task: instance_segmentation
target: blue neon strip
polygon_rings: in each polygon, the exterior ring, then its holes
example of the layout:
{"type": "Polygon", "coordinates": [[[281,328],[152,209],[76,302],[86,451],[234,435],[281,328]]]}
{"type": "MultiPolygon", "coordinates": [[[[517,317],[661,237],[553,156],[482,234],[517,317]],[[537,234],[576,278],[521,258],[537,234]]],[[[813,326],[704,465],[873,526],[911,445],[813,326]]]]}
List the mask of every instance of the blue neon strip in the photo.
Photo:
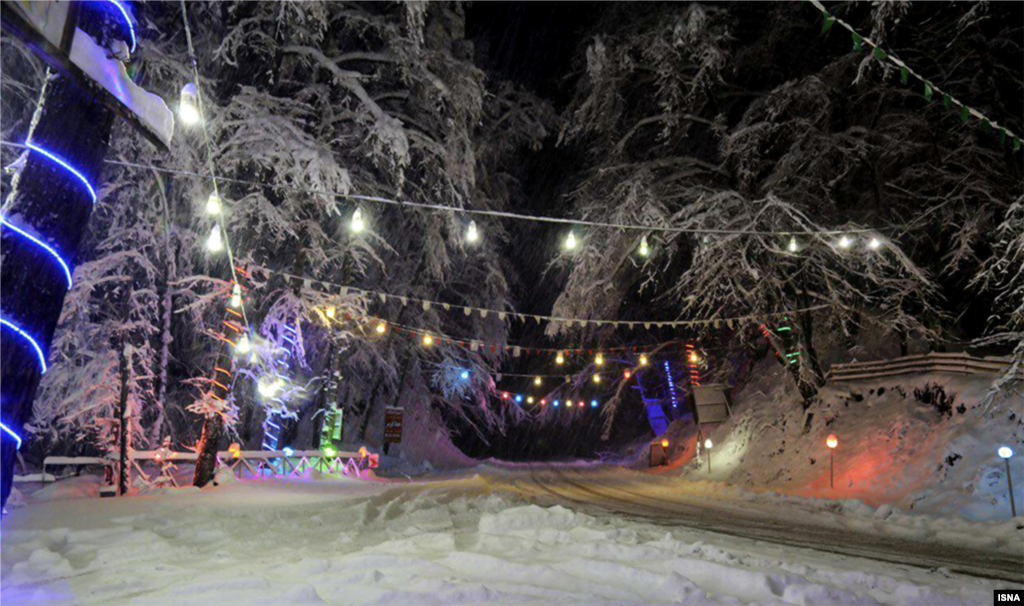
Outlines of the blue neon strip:
{"type": "Polygon", "coordinates": [[[66,277],[68,290],[72,287],[72,274],[68,265],[56,250],[41,240],[14,225],[2,215],[0,215],[0,224],[12,230],[35,244],[43,249],[55,259],[61,267],[66,277]]]}
{"type": "Polygon", "coordinates": [[[137,45],[135,30],[130,16],[126,8],[117,0],[108,0],[117,7],[123,16],[127,24],[131,37],[132,44],[130,52],[134,53],[136,49],[136,43],[137,45]]]}
{"type": "Polygon", "coordinates": [[[25,142],[26,147],[43,155],[54,162],[60,165],[78,178],[85,186],[88,190],[91,196],[93,205],[97,203],[97,196],[93,187],[86,178],[86,177],[68,163],[68,162],[52,153],[30,142],[25,142]]]}
{"type": "Polygon", "coordinates": [[[11,429],[7,425],[0,421],[0,427],[3,431],[11,436],[17,443],[16,450],[20,450],[22,443],[22,439],[11,429]]]}
{"type": "Polygon", "coordinates": [[[45,374],[47,370],[46,358],[41,348],[34,338],[33,338],[19,326],[0,316],[0,324],[11,329],[13,331],[29,342],[36,353],[41,367],[41,374],[45,374]]]}

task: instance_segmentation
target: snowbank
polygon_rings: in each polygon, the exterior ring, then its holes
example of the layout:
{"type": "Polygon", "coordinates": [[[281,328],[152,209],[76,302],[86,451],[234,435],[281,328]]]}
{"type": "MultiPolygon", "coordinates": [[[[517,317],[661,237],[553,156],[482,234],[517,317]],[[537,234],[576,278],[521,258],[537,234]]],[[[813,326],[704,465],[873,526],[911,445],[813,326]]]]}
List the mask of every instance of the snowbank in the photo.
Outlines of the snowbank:
{"type": "MultiPolygon", "coordinates": [[[[1004,462],[995,454],[998,446],[1007,445],[1024,455],[1024,402],[1007,397],[985,404],[991,380],[987,378],[937,374],[848,382],[824,387],[817,402],[804,411],[785,371],[771,360],[762,363],[755,374],[758,380],[735,395],[733,418],[709,433],[714,443],[709,473],[706,452],[700,452],[693,427],[672,427],[670,438],[678,446],[670,473],[692,480],[712,480],[763,492],[767,491],[827,500],[828,506],[857,511],[879,518],[898,519],[908,513],[963,517],[973,520],[1005,520],[1011,516],[1004,462]],[[829,484],[829,452],[824,439],[834,432],[840,441],[834,453],[834,489],[829,484]]],[[[1015,497],[1018,504],[1024,503],[1024,474],[1020,456],[1013,459],[1015,497]]]]}

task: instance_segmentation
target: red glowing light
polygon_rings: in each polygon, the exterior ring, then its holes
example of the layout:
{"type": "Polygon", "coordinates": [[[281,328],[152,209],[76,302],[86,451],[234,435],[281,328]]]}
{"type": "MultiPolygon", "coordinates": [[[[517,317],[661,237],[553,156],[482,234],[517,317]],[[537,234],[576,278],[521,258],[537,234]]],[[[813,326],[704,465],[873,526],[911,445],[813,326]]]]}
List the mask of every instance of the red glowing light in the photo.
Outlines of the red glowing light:
{"type": "Polygon", "coordinates": [[[546,405],[547,402],[546,399],[542,399],[541,398],[540,403],[542,406],[546,405]]]}
{"type": "Polygon", "coordinates": [[[503,392],[502,395],[502,399],[509,399],[510,395],[509,392],[503,392]]]}
{"type": "Polygon", "coordinates": [[[829,434],[826,439],[826,443],[827,447],[831,449],[835,449],[838,445],[838,437],[834,434],[829,434]]]}
{"type": "Polygon", "coordinates": [[[631,372],[630,370],[626,370],[625,372],[624,370],[624,377],[625,379],[629,379],[630,378],[632,373],[631,372]]]}

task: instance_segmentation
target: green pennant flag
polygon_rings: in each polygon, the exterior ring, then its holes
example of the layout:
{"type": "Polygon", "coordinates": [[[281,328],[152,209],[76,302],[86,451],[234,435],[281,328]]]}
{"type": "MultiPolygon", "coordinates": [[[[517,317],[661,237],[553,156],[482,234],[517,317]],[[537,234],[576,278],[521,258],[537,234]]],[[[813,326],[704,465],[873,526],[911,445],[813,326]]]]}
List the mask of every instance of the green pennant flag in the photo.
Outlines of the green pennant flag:
{"type": "Polygon", "coordinates": [[[855,32],[851,32],[854,50],[859,51],[862,49],[861,42],[862,39],[860,35],[855,32]]]}
{"type": "Polygon", "coordinates": [[[884,60],[888,55],[884,50],[876,46],[873,51],[874,57],[879,60],[884,60]]]}
{"type": "Polygon", "coordinates": [[[835,18],[825,13],[825,18],[822,26],[821,33],[823,35],[827,34],[835,22],[835,18]]]}
{"type": "Polygon", "coordinates": [[[1021,142],[1018,136],[1015,135],[1013,138],[1013,148],[1015,152],[1020,150],[1021,146],[1021,142]]]}
{"type": "Polygon", "coordinates": [[[983,131],[987,133],[991,131],[991,124],[989,120],[988,119],[984,119],[981,123],[981,127],[983,131]]]}
{"type": "Polygon", "coordinates": [[[966,105],[961,105],[961,121],[966,124],[968,122],[970,115],[970,111],[966,105]]]}
{"type": "Polygon", "coordinates": [[[902,84],[907,85],[909,76],[909,69],[905,66],[901,66],[900,70],[901,76],[901,80],[902,84]]]}
{"type": "Polygon", "coordinates": [[[927,101],[931,102],[933,94],[933,90],[929,82],[924,82],[924,95],[927,101]]]}
{"type": "Polygon", "coordinates": [[[948,94],[943,93],[943,104],[944,108],[948,110],[950,107],[951,96],[948,94]]]}

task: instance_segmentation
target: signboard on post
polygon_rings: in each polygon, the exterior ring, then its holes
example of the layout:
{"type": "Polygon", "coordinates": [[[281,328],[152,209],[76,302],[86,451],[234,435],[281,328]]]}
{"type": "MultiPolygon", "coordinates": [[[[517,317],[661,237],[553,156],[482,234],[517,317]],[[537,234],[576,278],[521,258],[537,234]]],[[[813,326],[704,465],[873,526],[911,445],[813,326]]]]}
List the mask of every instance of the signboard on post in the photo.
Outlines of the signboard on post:
{"type": "Polygon", "coordinates": [[[693,390],[694,402],[694,412],[699,425],[725,422],[731,412],[726,386],[721,384],[709,384],[700,386],[695,386],[693,390]]]}
{"type": "MultiPolygon", "coordinates": [[[[66,0],[31,1],[25,0],[3,0],[0,23],[6,31],[20,39],[51,67],[87,89],[107,107],[125,120],[161,151],[167,151],[174,131],[174,118],[162,99],[136,85],[128,74],[124,62],[117,58],[108,57],[108,51],[91,36],[78,28],[80,10],[111,10],[102,3],[82,3],[66,0]]],[[[134,26],[125,10],[126,27],[131,28],[132,44],[134,50],[134,26]]]]}
{"type": "Polygon", "coordinates": [[[386,407],[385,413],[384,444],[400,444],[402,436],[404,408],[399,407],[386,407]]]}

